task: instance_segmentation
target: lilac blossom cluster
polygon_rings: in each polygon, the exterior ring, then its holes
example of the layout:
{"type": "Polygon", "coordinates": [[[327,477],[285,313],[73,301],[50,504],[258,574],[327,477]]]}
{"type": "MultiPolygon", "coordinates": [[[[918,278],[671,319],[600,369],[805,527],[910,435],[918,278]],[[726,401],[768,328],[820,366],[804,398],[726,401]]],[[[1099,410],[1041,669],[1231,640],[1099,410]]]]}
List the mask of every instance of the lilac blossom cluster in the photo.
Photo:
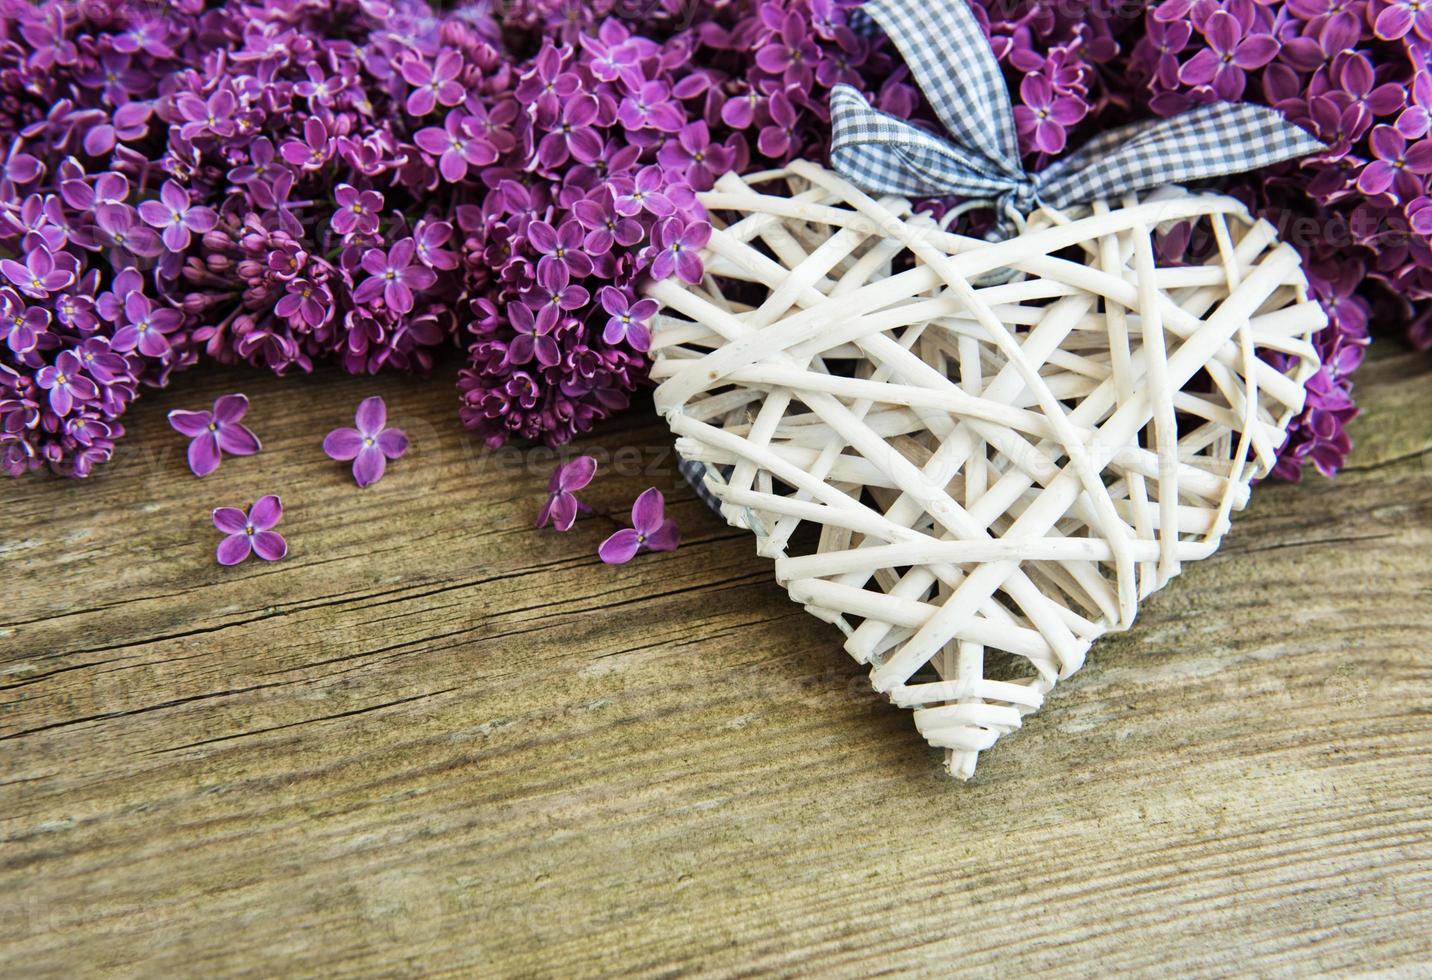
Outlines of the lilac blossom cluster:
{"type": "MultiPolygon", "coordinates": [[[[619,187],[638,178],[685,214],[689,190],[702,190],[722,167],[769,166],[797,157],[824,158],[829,136],[825,103],[829,87],[843,80],[871,92],[881,109],[903,117],[927,115],[900,62],[879,35],[855,23],[854,4],[835,0],[768,0],[758,3],[656,0],[635,16],[609,1],[519,0],[505,14],[505,25],[525,37],[557,38],[527,63],[518,92],[518,127],[536,123],[523,173],[547,177],[531,149],[551,134],[532,96],[559,74],[566,95],[593,95],[604,109],[594,124],[615,166],[604,182],[619,187]]],[[[1289,24],[1312,36],[1342,7],[1330,3],[1327,15],[1312,16],[1294,4],[1254,6],[1250,0],[1168,0],[1155,7],[1041,0],[975,0],[976,10],[1007,73],[1027,166],[1039,169],[1101,129],[1152,114],[1170,115],[1200,100],[1258,98],[1248,78],[1274,76],[1290,89],[1283,63],[1294,59],[1306,101],[1338,105],[1351,113],[1389,110],[1391,82],[1422,77],[1411,66],[1422,55],[1414,25],[1391,50],[1377,40],[1373,13],[1350,37],[1331,32],[1320,57],[1300,48],[1289,24]],[[1260,17],[1278,31],[1245,27],[1260,17]]],[[[1401,235],[1386,235],[1386,224],[1356,236],[1342,233],[1369,213],[1369,193],[1381,182],[1403,186],[1420,160],[1401,161],[1387,136],[1389,157],[1359,187],[1356,153],[1314,164],[1351,173],[1340,213],[1290,169],[1234,180],[1231,189],[1276,223],[1307,257],[1312,290],[1329,312],[1331,324],[1317,339],[1325,366],[1309,387],[1308,407],[1294,422],[1276,475],[1296,480],[1306,462],[1331,475],[1351,448],[1344,427],[1355,415],[1349,374],[1360,363],[1374,300],[1388,319],[1412,320],[1415,308],[1391,300],[1402,287],[1388,278],[1389,252],[1400,253],[1403,273],[1428,252],[1424,232],[1432,231],[1432,209],[1418,203],[1426,229],[1400,222],[1401,235]]],[[[569,341],[557,327],[542,340],[523,338],[537,327],[535,314],[509,307],[552,248],[559,221],[538,225],[539,248],[505,220],[493,264],[507,258],[516,284],[478,302],[472,367],[463,375],[464,419],[500,440],[499,425],[531,420],[523,433],[565,431],[567,420],[541,416],[541,378],[513,369],[505,350],[540,350],[551,360],[569,341]]],[[[596,249],[607,256],[607,237],[621,228],[626,237],[611,247],[636,261],[619,258],[613,278],[603,268],[554,303],[570,302],[566,337],[583,337],[578,325],[609,312],[608,337],[628,336],[640,352],[648,340],[629,274],[670,273],[670,263],[647,264],[665,231],[645,213],[641,230],[623,223],[599,188],[596,202],[579,202],[590,173],[580,161],[564,177],[543,183],[549,207],[574,211],[563,234],[572,245],[600,219],[596,249]]],[[[1267,99],[1326,138],[1287,98],[1267,99]]],[[[529,182],[507,213],[518,211],[535,186],[529,182]]]]}
{"type": "MultiPolygon", "coordinates": [[[[826,156],[829,88],[849,82],[895,116],[929,118],[897,55],[845,0],[510,0],[498,17],[484,0],[439,13],[420,0],[269,0],[223,4],[110,0],[0,0],[0,464],[11,475],[42,468],[83,476],[112,453],[123,413],[141,389],[204,359],[300,373],[327,359],[351,372],[428,371],[440,347],[455,342],[468,351],[459,382],[460,418],[493,446],[513,436],[560,444],[622,408],[645,381],[653,304],[639,295],[648,278],[698,279],[709,226],[694,196],[725,172],[826,156]]],[[[1355,414],[1348,377],[1360,360],[1370,316],[1411,323],[1413,340],[1432,345],[1432,194],[1432,84],[1427,13],[1400,0],[1164,0],[1151,6],[1044,0],[974,0],[996,54],[1007,70],[1027,165],[1038,169],[1108,126],[1218,98],[1272,103],[1332,147],[1307,168],[1251,175],[1231,185],[1306,255],[1312,287],[1333,321],[1318,339],[1325,361],[1277,471],[1295,478],[1306,461],[1335,472],[1349,448],[1343,425],[1355,414]]]]}
{"type": "Polygon", "coordinates": [[[111,455],[124,430],[119,420],[143,383],[162,383],[173,369],[193,363],[187,318],[174,291],[179,260],[171,245],[188,245],[195,231],[214,227],[216,212],[191,200],[181,183],[169,179],[150,161],[162,141],[152,100],[181,65],[177,49],[192,30],[193,16],[178,3],[168,16],[130,16],[103,6],[37,5],[7,0],[0,4],[0,214],[0,468],[12,476],[47,467],[67,475],[84,476],[111,455]]]}
{"type": "MultiPolygon", "coordinates": [[[[497,46],[495,22],[462,14],[438,20],[423,3],[352,0],[216,5],[190,0],[145,4],[88,0],[0,0],[0,326],[0,463],[11,475],[44,467],[80,477],[109,456],[123,430],[120,418],[143,384],[164,384],[172,371],[206,358],[260,365],[281,373],[329,357],[355,373],[388,367],[425,372],[437,347],[455,334],[462,281],[452,244],[454,199],[440,194],[439,163],[420,147],[443,133],[440,106],[480,105],[507,90],[512,72],[497,46]]],[[[497,136],[474,132],[469,157],[495,160],[497,136]]]]}
{"type": "Polygon", "coordinates": [[[915,90],[883,48],[847,23],[853,0],[766,0],[759,2],[656,0],[634,18],[609,0],[581,3],[519,0],[503,17],[511,49],[535,48],[522,64],[511,98],[488,109],[507,123],[509,139],[497,161],[473,174],[457,164],[443,178],[474,186],[475,203],[458,207],[457,222],[471,304],[469,366],[461,373],[462,419],[495,446],[513,434],[559,444],[623,406],[645,374],[653,302],[639,298],[638,289],[647,278],[698,281],[709,228],[695,197],[725,171],[825,155],[829,136],[827,104],[830,87],[843,82],[870,89],[884,110],[908,116],[917,103],[915,90]]]}
{"type": "Polygon", "coordinates": [[[419,0],[150,5],[72,0],[0,0],[0,221],[0,254],[9,254],[1,438],[9,472],[43,467],[81,476],[109,454],[140,383],[164,384],[172,370],[206,359],[302,373],[326,358],[353,372],[429,370],[436,349],[456,336],[471,348],[461,383],[461,418],[494,445],[513,435],[560,443],[621,408],[644,381],[652,305],[636,295],[644,277],[698,277],[707,227],[692,195],[727,169],[824,153],[829,86],[879,77],[881,106],[906,115],[917,96],[891,59],[845,23],[852,0],[711,1],[692,8],[658,4],[637,14],[602,2],[557,6],[518,2],[500,26],[481,3],[439,15],[419,0]]]}
{"type": "Polygon", "coordinates": [[[338,0],[334,2],[222,6],[208,15],[212,47],[201,67],[176,74],[168,107],[170,158],[206,196],[219,199],[218,220],[184,264],[185,302],[204,322],[193,337],[206,354],[222,362],[245,361],[281,373],[311,370],[316,360],[331,358],[353,373],[373,373],[386,367],[426,374],[437,349],[456,334],[465,283],[452,220],[461,200],[454,185],[470,168],[493,162],[509,139],[503,118],[486,110],[507,97],[513,71],[496,43],[496,26],[489,18],[437,17],[423,4],[338,0]]]}

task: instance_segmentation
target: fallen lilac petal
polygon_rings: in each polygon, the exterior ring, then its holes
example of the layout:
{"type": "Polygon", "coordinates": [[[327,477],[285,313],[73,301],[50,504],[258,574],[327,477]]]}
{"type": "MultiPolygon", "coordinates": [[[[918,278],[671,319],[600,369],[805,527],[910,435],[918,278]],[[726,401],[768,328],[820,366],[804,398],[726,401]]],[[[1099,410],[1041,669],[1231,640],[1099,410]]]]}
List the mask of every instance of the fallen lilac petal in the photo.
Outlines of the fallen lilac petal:
{"type": "Polygon", "coordinates": [[[356,429],[343,427],[331,431],[325,438],[323,444],[323,450],[331,458],[338,461],[350,461],[356,457],[363,447],[363,436],[356,429]]]}
{"type": "Polygon", "coordinates": [[[635,530],[629,528],[619,530],[602,542],[598,549],[598,554],[602,561],[608,564],[623,564],[631,560],[638,552],[641,544],[640,537],[635,530]]]}

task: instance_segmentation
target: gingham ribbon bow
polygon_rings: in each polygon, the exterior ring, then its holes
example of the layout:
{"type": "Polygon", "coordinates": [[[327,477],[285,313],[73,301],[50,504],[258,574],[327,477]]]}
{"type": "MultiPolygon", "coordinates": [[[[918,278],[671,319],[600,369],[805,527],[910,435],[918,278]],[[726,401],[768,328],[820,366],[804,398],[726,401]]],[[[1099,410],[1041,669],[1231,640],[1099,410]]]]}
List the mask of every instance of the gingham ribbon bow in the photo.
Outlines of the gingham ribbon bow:
{"type": "Polygon", "coordinates": [[[1325,149],[1321,143],[1268,107],[1227,103],[1204,104],[1167,119],[1137,123],[1105,133],[1038,173],[1026,173],[1020,161],[1016,125],[1004,77],[985,35],[965,0],[870,0],[859,9],[881,26],[899,49],[913,75],[953,140],[948,141],[872,107],[854,87],[837,85],[831,95],[833,167],[865,191],[917,197],[952,196],[993,202],[1004,234],[1010,233],[1010,215],[1023,217],[1041,205],[1058,209],[1152,187],[1251,170],[1325,149]]]}

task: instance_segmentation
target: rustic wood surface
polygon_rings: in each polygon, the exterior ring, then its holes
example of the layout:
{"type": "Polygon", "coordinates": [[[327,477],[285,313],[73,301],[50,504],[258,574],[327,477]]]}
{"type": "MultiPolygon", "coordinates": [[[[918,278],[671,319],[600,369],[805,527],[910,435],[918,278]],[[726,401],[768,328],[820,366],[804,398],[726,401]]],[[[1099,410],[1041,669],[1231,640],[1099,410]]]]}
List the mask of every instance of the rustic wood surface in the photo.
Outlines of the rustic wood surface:
{"type": "Polygon", "coordinates": [[[608,569],[593,554],[613,519],[592,516],[564,536],[530,528],[553,460],[549,451],[484,452],[456,425],[452,382],[200,371],[142,399],[117,462],[86,483],[30,478],[0,485],[0,975],[219,975],[816,973],[1283,973],[1432,970],[1432,359],[1394,347],[1361,374],[1357,453],[1339,480],[1262,486],[1221,550],[1147,602],[1133,631],[1097,643],[1086,668],[983,760],[973,783],[952,783],[905,713],[875,698],[832,629],[790,604],[744,533],[721,526],[677,479],[663,428],[638,409],[577,446],[607,461],[587,499],[617,513],[646,485],[661,487],[687,538],[680,550],[608,569]],[[196,481],[163,414],[243,389],[266,451],[196,481]],[[382,393],[415,447],[377,486],[361,492],[318,445],[370,393],[382,393]],[[218,568],[209,509],[280,492],[290,558],[218,568]]]}

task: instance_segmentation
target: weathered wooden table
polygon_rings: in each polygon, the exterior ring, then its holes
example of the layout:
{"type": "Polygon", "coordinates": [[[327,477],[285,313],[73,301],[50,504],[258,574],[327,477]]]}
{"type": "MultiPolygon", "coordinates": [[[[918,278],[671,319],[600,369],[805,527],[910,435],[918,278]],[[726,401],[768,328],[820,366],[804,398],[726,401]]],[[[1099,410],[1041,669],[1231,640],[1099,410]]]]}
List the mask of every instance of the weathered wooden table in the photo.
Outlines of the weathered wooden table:
{"type": "Polygon", "coordinates": [[[578,446],[607,460],[587,499],[618,512],[646,485],[661,487],[686,536],[681,549],[608,569],[593,554],[614,523],[591,517],[566,536],[531,529],[553,459],[548,451],[484,452],[455,422],[453,379],[271,378],[254,372],[198,372],[142,399],[117,462],[85,484],[36,478],[0,484],[0,975],[416,974],[445,968],[486,974],[993,971],[1230,973],[1432,968],[1432,359],[1393,346],[1361,375],[1356,456],[1339,480],[1263,486],[1223,547],[1146,604],[1134,631],[1098,643],[1086,668],[984,759],[972,784],[952,783],[904,713],[873,695],[832,629],[791,605],[745,534],[722,526],[677,479],[663,427],[636,410],[578,446]],[[245,390],[266,451],[194,480],[163,413],[245,390]],[[415,446],[378,486],[360,492],[318,445],[370,393],[382,393],[415,446]],[[215,566],[209,509],[280,492],[291,556],[278,565],[215,566]]]}

